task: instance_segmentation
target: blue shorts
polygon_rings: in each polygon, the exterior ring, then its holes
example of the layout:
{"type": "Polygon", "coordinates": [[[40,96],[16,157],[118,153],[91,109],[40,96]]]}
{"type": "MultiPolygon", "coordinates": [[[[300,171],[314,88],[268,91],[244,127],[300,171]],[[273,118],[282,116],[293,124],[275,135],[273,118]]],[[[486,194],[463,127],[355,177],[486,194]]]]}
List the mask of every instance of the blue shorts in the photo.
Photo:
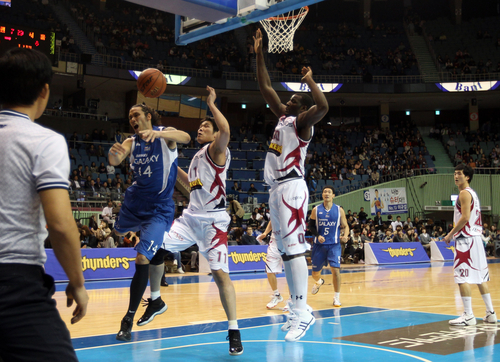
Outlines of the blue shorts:
{"type": "Polygon", "coordinates": [[[342,250],[341,243],[333,244],[324,244],[314,243],[312,249],[311,262],[312,260],[312,271],[317,272],[322,270],[323,266],[328,265],[327,261],[331,267],[340,268],[340,261],[342,250]]]}
{"type": "Polygon", "coordinates": [[[119,233],[123,234],[130,231],[140,231],[140,241],[135,248],[136,251],[151,260],[163,243],[164,234],[170,230],[173,222],[175,210],[175,205],[172,199],[159,202],[140,197],[140,195],[129,195],[132,197],[126,198],[121,208],[114,227],[119,233]]]}

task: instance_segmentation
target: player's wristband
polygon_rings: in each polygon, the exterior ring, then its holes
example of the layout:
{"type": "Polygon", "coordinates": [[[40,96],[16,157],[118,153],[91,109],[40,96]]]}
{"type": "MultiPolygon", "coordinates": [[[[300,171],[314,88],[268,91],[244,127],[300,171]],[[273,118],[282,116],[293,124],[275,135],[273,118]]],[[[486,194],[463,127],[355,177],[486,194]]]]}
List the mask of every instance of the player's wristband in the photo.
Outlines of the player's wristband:
{"type": "Polygon", "coordinates": [[[309,224],[308,224],[310,232],[315,236],[318,237],[319,235],[319,233],[316,226],[316,220],[310,219],[309,220],[309,224]]]}

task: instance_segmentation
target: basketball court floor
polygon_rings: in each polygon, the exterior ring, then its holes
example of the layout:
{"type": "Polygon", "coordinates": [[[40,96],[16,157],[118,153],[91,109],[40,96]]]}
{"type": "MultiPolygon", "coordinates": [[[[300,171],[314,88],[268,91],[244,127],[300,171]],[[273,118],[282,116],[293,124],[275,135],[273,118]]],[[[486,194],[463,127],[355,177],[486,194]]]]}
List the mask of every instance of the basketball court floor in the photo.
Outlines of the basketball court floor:
{"type": "MultiPolygon", "coordinates": [[[[245,351],[241,356],[228,356],[227,321],[219,299],[218,291],[211,276],[199,273],[175,274],[168,278],[169,287],[162,287],[162,297],[170,308],[144,327],[133,326],[132,342],[119,342],[114,338],[128,306],[129,280],[94,282],[87,283],[90,299],[87,316],[75,325],[70,325],[71,310],[65,307],[64,284],[58,284],[56,297],[60,311],[70,330],[80,362],[91,361],[319,361],[325,360],[342,361],[498,361],[500,354],[500,324],[483,324],[484,304],[477,288],[473,288],[473,307],[477,322],[477,326],[462,328],[450,327],[447,321],[464,311],[458,289],[453,280],[451,262],[434,262],[430,263],[378,266],[351,265],[342,268],[341,308],[333,308],[333,290],[330,273],[324,271],[325,283],[317,295],[308,294],[308,304],[313,307],[316,321],[303,339],[295,343],[284,343],[285,333],[279,329],[286,319],[282,311],[284,302],[271,310],[266,309],[271,293],[265,273],[231,274],[237,294],[239,324],[245,351]]],[[[489,259],[491,280],[489,284],[494,306],[500,311],[500,259],[489,259]]],[[[278,274],[278,282],[283,296],[287,293],[284,274],[278,274]]],[[[143,310],[138,310],[136,321],[142,314],[143,310]]],[[[309,277],[309,291],[314,283],[309,277]]]]}

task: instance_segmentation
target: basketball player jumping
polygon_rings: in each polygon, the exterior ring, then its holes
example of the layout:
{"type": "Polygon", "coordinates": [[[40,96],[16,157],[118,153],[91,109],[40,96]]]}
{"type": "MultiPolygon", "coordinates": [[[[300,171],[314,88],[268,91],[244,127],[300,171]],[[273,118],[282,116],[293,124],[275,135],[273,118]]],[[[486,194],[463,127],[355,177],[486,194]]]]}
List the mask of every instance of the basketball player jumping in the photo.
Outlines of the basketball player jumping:
{"type": "Polygon", "coordinates": [[[474,171],[469,165],[460,164],[455,167],[454,177],[455,183],[460,191],[458,199],[455,205],[454,218],[455,227],[445,236],[444,240],[448,245],[451,239],[455,239],[454,278],[459,287],[464,307],[464,313],[459,317],[448,322],[452,326],[463,326],[476,325],[476,319],[473,314],[472,307],[471,289],[470,284],[477,284],[486,307],[486,314],[482,321],[486,323],[497,323],[497,317],[494,311],[488,285],[489,277],[489,271],[484,248],[481,236],[483,228],[482,224],[480,203],[476,192],[469,186],[473,178],[474,171]]]}
{"type": "Polygon", "coordinates": [[[193,158],[187,174],[179,168],[179,176],[185,184],[189,184],[191,189],[189,205],[175,222],[169,232],[165,234],[162,248],[172,252],[184,250],[194,244],[198,245],[199,251],[208,260],[213,277],[218,288],[221,301],[228,319],[229,355],[241,355],[243,351],[236,313],[236,298],[233,284],[229,276],[227,238],[227,230],[231,219],[226,211],[226,176],[230,161],[230,152],[227,147],[230,139],[230,128],[226,119],[215,105],[216,95],[214,88],[206,86],[209,93],[207,104],[215,118],[207,117],[202,120],[198,130],[197,141],[203,146],[193,158]]]}
{"type": "MultiPolygon", "coordinates": [[[[139,104],[132,107],[129,112],[129,122],[135,132],[134,136],[125,140],[122,144],[116,142],[109,151],[109,163],[114,166],[119,165],[130,153],[130,161],[134,174],[134,183],[126,190],[125,199],[115,224],[115,232],[123,235],[130,231],[141,231],[140,240],[136,246],[137,256],[135,261],[136,269],[130,287],[130,298],[128,310],[121,322],[121,327],[115,339],[123,341],[131,341],[131,330],[134,317],[148,283],[150,265],[163,271],[163,253],[155,257],[163,241],[164,232],[171,226],[176,208],[172,198],[177,176],[177,143],[188,143],[191,137],[185,132],[173,129],[153,126],[159,119],[159,115],[153,110],[144,104],[139,104]]],[[[165,312],[167,307],[160,297],[160,285],[154,293],[152,288],[152,298],[148,302],[149,311],[153,307],[158,314],[165,312]]],[[[138,325],[146,324],[140,318],[138,325]]]]}
{"type": "Polygon", "coordinates": [[[317,294],[324,281],[320,276],[323,266],[327,261],[330,265],[332,273],[335,294],[333,304],[336,308],[341,306],[340,299],[341,275],[340,277],[340,262],[342,251],[342,247],[340,242],[347,243],[349,232],[349,228],[344,210],[332,202],[335,196],[333,187],[327,185],[322,191],[323,203],[315,207],[312,211],[309,223],[309,229],[316,238],[315,238],[312,250],[312,277],[316,282],[312,289],[312,295],[317,294]]]}
{"type": "Polygon", "coordinates": [[[304,93],[294,94],[286,104],[282,104],[279,97],[273,88],[265,65],[262,41],[262,34],[259,28],[254,39],[254,45],[257,61],[257,76],[261,93],[273,112],[279,119],[266,158],[264,176],[266,183],[271,186],[269,203],[272,225],[277,244],[284,261],[286,277],[293,303],[292,311],[289,315],[289,323],[290,327],[285,338],[286,341],[298,341],[315,321],[314,317],[307,309],[308,269],[305,254],[309,247],[305,239],[305,227],[308,202],[308,191],[304,176],[305,171],[304,164],[307,147],[313,135],[313,126],[321,120],[327,113],[329,108],[326,98],[312,78],[312,71],[308,66],[302,69],[302,81],[310,88],[315,106],[310,96],[304,93]]]}

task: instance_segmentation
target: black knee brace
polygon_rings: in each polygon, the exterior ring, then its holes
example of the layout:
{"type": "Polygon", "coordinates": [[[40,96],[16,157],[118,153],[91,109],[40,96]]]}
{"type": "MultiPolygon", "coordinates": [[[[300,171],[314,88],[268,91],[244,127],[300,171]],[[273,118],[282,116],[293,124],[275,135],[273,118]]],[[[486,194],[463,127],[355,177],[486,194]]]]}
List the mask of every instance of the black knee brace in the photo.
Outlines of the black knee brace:
{"type": "Polygon", "coordinates": [[[167,253],[167,251],[163,249],[159,249],[152,259],[150,260],[150,264],[153,265],[160,265],[164,263],[164,258],[167,253]]]}

